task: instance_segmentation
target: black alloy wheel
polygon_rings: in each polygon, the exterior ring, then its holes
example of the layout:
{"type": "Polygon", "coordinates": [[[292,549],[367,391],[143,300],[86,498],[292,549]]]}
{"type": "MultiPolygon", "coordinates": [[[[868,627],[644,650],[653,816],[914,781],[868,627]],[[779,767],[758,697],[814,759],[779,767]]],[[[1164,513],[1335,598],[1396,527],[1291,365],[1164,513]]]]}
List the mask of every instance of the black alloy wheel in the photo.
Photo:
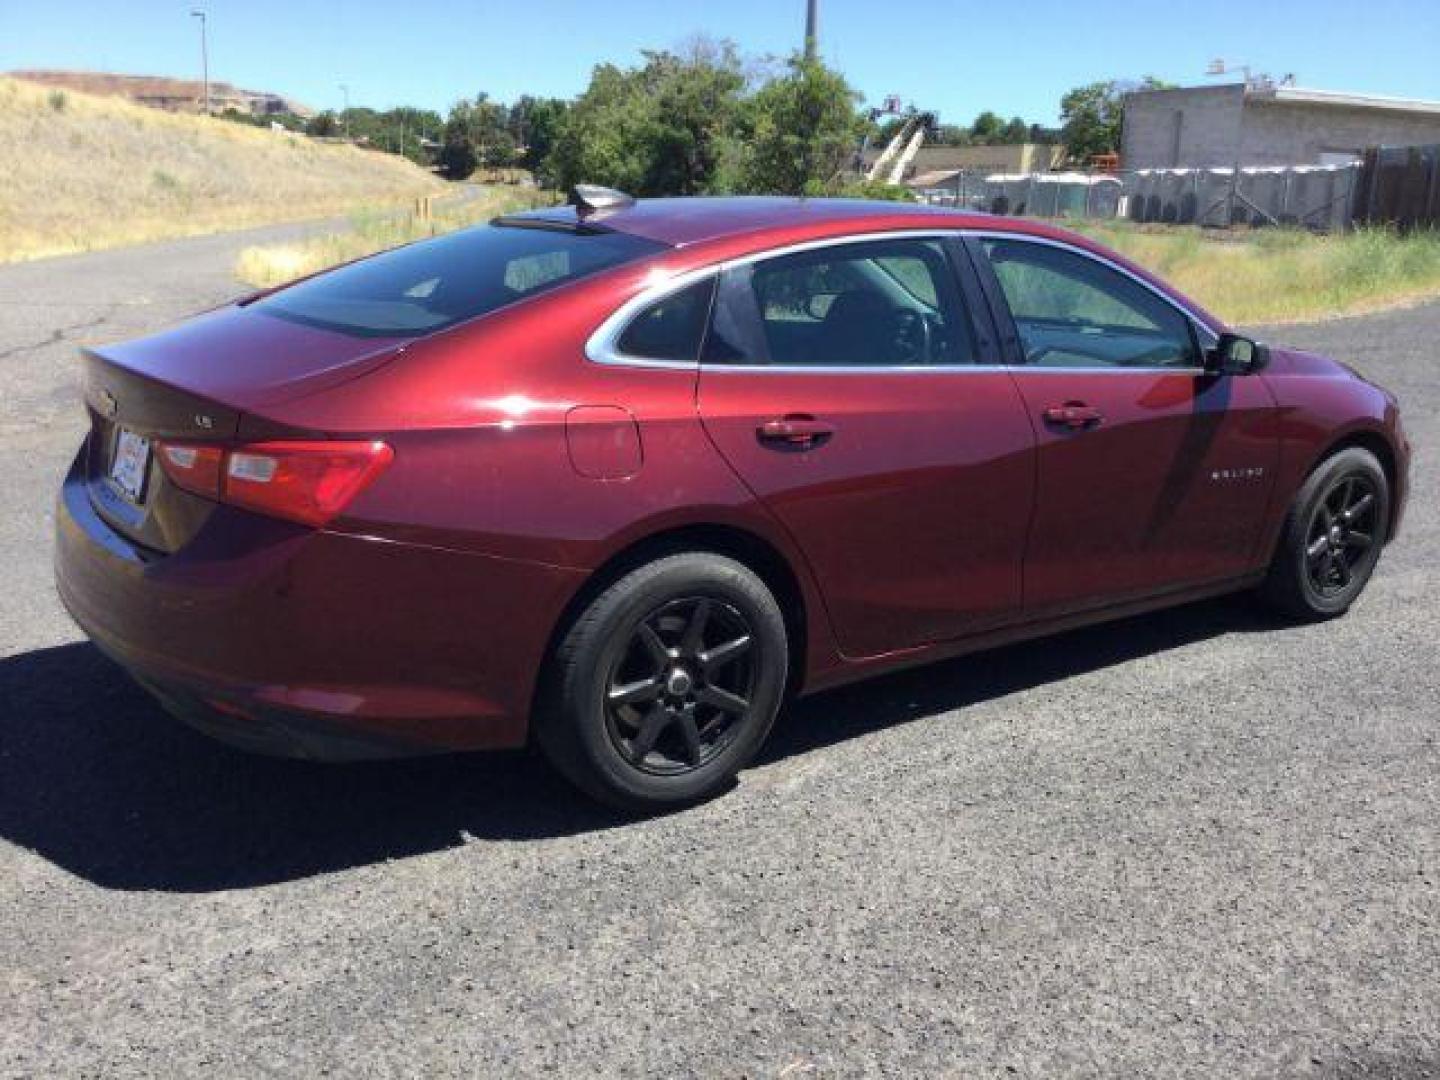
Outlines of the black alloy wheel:
{"type": "Polygon", "coordinates": [[[606,728],[619,753],[636,769],[658,775],[674,775],[701,768],[718,754],[750,719],[755,673],[750,657],[754,639],[748,620],[731,604],[707,597],[686,597],[670,601],[640,619],[610,673],[605,698],[606,728]]]}
{"type": "Polygon", "coordinates": [[[1330,598],[1342,594],[1355,580],[1357,568],[1366,560],[1376,541],[1376,525],[1379,500],[1370,479],[1363,474],[1353,473],[1336,480],[1316,503],[1309,525],[1305,551],[1307,572],[1311,586],[1320,597],[1330,598]]]}
{"type": "Polygon", "coordinates": [[[1285,615],[1302,620],[1324,619],[1343,614],[1362,592],[1374,570],[1388,536],[1392,498],[1386,473],[1374,454],[1362,447],[1347,447],[1321,462],[1301,485],[1283,524],[1276,552],[1259,594],[1269,605],[1285,615]]]}
{"type": "Polygon", "coordinates": [[[539,747],[558,770],[593,797],[624,810],[654,812],[688,805],[724,790],[764,743],[784,697],[789,671],[789,630],[775,595],[751,568],[731,557],[703,550],[663,555],[620,576],[587,602],[565,631],[542,679],[534,730],[539,747]]]}

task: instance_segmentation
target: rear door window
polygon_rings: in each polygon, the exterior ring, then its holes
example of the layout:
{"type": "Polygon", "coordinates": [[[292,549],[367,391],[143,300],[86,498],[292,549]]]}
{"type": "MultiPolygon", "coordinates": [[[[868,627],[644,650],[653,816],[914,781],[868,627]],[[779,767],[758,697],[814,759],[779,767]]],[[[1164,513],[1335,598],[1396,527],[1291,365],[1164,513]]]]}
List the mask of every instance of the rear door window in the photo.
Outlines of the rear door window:
{"type": "Polygon", "coordinates": [[[966,365],[976,363],[976,345],[952,268],[940,240],[900,239],[836,245],[760,261],[726,275],[703,357],[707,363],[751,363],[806,367],[913,367],[966,365]]]}
{"type": "Polygon", "coordinates": [[[252,304],[254,310],[304,324],[359,336],[416,336],[431,333],[592,274],[664,250],[666,245],[627,234],[610,232],[584,233],[501,225],[472,228],[377,255],[283,289],[252,304]]]}

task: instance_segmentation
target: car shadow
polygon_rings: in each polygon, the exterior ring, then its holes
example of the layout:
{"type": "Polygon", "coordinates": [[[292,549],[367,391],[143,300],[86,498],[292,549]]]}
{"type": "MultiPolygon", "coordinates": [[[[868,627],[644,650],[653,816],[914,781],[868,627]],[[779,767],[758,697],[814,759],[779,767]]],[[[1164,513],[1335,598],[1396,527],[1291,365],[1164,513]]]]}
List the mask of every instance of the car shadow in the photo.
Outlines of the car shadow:
{"type": "Polygon", "coordinates": [[[1227,634],[1271,632],[1286,625],[1245,596],[1226,596],[972,654],[958,659],[916,667],[802,699],[781,715],[757,762],[763,764],[792,757],[896,725],[955,710],[1227,634]]]}
{"type": "MultiPolygon", "coordinates": [[[[0,661],[0,836],[99,886],[112,889],[202,892],[253,887],[450,848],[474,839],[524,841],[627,826],[630,820],[581,798],[533,755],[522,753],[453,756],[336,766],[250,756],[219,745],[174,721],[88,642],[23,653],[0,661]]],[[[761,758],[762,765],[809,753],[846,739],[1214,636],[1274,626],[1239,602],[1213,601],[892,675],[802,700],[784,712],[761,758]]]]}

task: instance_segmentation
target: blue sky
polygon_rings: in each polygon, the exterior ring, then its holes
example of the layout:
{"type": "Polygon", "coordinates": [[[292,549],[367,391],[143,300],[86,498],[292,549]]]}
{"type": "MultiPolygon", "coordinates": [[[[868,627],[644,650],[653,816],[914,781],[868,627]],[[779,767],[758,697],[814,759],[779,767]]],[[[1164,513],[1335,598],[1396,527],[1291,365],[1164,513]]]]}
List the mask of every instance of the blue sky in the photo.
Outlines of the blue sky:
{"type": "MultiPolygon", "coordinates": [[[[1440,100],[1440,3],[1435,0],[1367,0],[1358,12],[1354,0],[1216,0],[1212,2],[1057,0],[906,0],[822,0],[822,51],[872,103],[892,92],[953,122],[967,122],[984,107],[1033,122],[1054,123],[1060,95],[1072,85],[1103,78],[1154,75],[1183,84],[1203,82],[1206,62],[1218,55],[1277,75],[1294,72],[1303,86],[1440,100]]],[[[318,108],[339,106],[339,83],[349,84],[352,104],[385,107],[405,102],[444,110],[456,99],[483,90],[504,101],[524,92],[568,97],[582,90],[594,63],[634,61],[640,48],[672,46],[697,33],[731,38],[747,52],[783,54],[800,44],[804,0],[387,0],[288,0],[209,0],[212,78],[288,94],[318,108]]],[[[186,1],[0,0],[0,68],[70,67],[190,76],[199,72],[197,31],[186,1]]]]}

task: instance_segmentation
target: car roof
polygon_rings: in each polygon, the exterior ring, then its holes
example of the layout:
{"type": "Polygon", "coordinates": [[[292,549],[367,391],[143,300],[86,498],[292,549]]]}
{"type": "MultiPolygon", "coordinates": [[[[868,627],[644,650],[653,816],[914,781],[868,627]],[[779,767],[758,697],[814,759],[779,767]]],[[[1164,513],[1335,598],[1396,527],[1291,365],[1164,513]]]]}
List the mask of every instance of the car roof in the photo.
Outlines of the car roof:
{"type": "Polygon", "coordinates": [[[580,215],[575,206],[569,205],[505,216],[501,221],[518,224],[528,220],[542,226],[570,229],[590,227],[626,233],[680,249],[698,247],[710,257],[728,257],[769,247],[848,234],[913,229],[970,229],[1055,240],[1101,255],[1168,295],[1217,333],[1223,332],[1225,323],[1152,273],[1085,236],[1036,220],[917,204],[862,199],[771,196],[688,196],[637,200],[627,205],[580,215]]]}
{"type": "MultiPolygon", "coordinates": [[[[780,230],[825,231],[843,223],[859,231],[879,227],[996,227],[997,219],[985,214],[914,204],[860,199],[763,196],[687,197],[641,199],[628,206],[591,213],[584,222],[677,247],[780,230]]],[[[575,206],[562,206],[510,216],[509,221],[528,219],[572,226],[580,222],[575,206]]]]}

